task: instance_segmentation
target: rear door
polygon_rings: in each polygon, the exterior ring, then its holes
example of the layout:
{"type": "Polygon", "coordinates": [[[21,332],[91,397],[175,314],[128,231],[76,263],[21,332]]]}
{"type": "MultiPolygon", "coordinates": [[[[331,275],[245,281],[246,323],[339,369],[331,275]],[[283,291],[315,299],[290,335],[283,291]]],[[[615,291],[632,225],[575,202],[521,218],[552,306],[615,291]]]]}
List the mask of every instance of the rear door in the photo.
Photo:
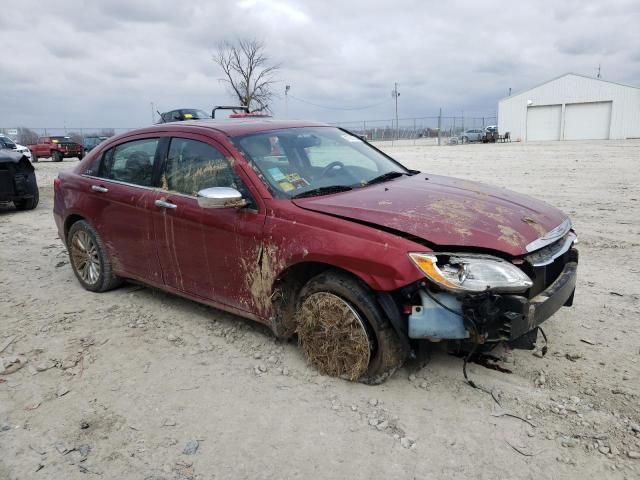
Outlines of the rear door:
{"type": "Polygon", "coordinates": [[[208,137],[189,134],[181,134],[171,139],[161,177],[161,189],[154,215],[154,224],[159,236],[159,254],[165,282],[170,287],[233,307],[247,311],[254,311],[249,290],[249,279],[245,279],[239,266],[243,261],[257,266],[262,240],[262,233],[265,220],[265,211],[256,201],[260,201],[239,166],[232,166],[228,159],[234,158],[222,145],[208,137]],[[244,208],[206,209],[199,207],[197,200],[197,192],[206,188],[223,186],[237,188],[249,202],[249,206],[244,208]]]}
{"type": "Polygon", "coordinates": [[[151,216],[157,193],[154,187],[158,181],[158,155],[161,138],[135,137],[106,150],[101,158],[97,176],[86,176],[86,210],[91,212],[90,221],[102,238],[114,265],[114,270],[121,275],[149,283],[162,284],[162,276],[156,248],[156,236],[151,216]]]}

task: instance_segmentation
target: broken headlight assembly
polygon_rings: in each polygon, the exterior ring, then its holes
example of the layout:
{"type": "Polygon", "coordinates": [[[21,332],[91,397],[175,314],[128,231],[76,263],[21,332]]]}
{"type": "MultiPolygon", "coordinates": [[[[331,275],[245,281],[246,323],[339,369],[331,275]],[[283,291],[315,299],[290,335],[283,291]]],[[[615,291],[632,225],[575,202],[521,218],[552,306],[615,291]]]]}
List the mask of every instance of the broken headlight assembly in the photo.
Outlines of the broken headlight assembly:
{"type": "Polygon", "coordinates": [[[430,253],[408,253],[411,259],[420,271],[424,273],[428,279],[443,289],[455,292],[482,292],[486,291],[523,292],[532,286],[533,282],[522,270],[510,263],[499,258],[486,255],[430,253]]]}

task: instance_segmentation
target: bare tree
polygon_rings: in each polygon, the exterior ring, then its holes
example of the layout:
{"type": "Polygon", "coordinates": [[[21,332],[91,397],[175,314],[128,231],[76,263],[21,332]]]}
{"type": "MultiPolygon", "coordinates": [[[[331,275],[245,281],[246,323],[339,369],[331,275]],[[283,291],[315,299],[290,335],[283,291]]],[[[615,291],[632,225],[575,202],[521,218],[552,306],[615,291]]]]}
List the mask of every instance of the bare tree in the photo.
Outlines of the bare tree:
{"type": "Polygon", "coordinates": [[[19,144],[26,145],[31,145],[36,144],[39,137],[38,133],[28,128],[24,127],[18,127],[18,132],[17,139],[19,144]]]}
{"type": "Polygon", "coordinates": [[[250,111],[269,111],[269,103],[274,94],[273,87],[275,74],[279,69],[280,65],[271,65],[265,53],[264,44],[256,39],[251,40],[241,39],[234,42],[225,42],[219,45],[217,51],[213,56],[213,61],[223,70],[225,77],[223,81],[229,85],[231,94],[237,98],[241,105],[249,107],[250,111]]]}
{"type": "Polygon", "coordinates": [[[103,128],[96,134],[100,136],[111,137],[115,135],[115,130],[112,128],[103,128]]]}

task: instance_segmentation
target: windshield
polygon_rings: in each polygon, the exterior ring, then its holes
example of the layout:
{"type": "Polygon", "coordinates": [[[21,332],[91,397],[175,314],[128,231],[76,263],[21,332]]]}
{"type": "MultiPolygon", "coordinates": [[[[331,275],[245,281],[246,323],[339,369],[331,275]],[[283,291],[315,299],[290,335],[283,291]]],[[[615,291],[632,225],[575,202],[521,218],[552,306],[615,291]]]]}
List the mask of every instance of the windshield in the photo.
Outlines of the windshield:
{"type": "Polygon", "coordinates": [[[16,145],[10,138],[6,137],[0,137],[0,145],[5,148],[14,149],[16,149],[16,145]]]}
{"type": "Polygon", "coordinates": [[[56,143],[65,144],[74,143],[69,136],[55,136],[50,138],[52,143],[56,143]]]}
{"type": "Polygon", "coordinates": [[[326,194],[365,186],[382,181],[388,181],[396,177],[413,173],[364,142],[359,138],[334,127],[316,127],[314,128],[294,128],[264,132],[243,136],[236,139],[240,147],[261,175],[262,179],[277,197],[290,198],[326,194]]]}

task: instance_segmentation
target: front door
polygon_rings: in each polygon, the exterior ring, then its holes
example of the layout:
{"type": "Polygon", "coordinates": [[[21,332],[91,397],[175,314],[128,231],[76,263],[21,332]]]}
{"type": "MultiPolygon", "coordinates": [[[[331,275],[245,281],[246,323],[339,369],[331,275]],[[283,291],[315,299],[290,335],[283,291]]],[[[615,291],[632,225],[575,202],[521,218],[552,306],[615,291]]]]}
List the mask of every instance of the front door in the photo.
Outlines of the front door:
{"type": "Polygon", "coordinates": [[[101,160],[97,175],[85,175],[85,187],[88,192],[86,210],[92,212],[93,226],[98,232],[108,250],[115,272],[126,277],[152,283],[162,284],[162,274],[156,250],[156,242],[152,216],[156,191],[152,188],[159,141],[159,138],[145,138],[128,141],[115,146],[104,153],[101,160]]]}
{"type": "Polygon", "coordinates": [[[159,235],[159,255],[166,285],[184,292],[244,310],[253,310],[247,299],[247,280],[243,278],[239,264],[243,261],[256,261],[260,251],[265,215],[258,207],[247,186],[247,179],[239,168],[233,168],[227,160],[231,156],[223,147],[207,137],[186,134],[182,137],[171,138],[161,178],[161,187],[153,222],[159,235]],[[197,192],[206,188],[223,186],[237,188],[249,202],[249,206],[244,208],[204,209],[197,204],[197,192]]]}

